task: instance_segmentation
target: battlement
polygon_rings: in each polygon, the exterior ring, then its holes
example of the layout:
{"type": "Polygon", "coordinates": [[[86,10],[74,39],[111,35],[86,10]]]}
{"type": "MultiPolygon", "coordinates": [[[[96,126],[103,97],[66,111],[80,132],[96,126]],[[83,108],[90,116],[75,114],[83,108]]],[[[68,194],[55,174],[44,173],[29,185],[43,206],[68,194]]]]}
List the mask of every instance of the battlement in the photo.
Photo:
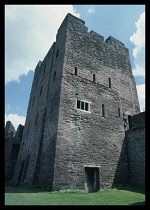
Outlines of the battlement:
{"type": "Polygon", "coordinates": [[[58,30],[57,36],[58,36],[59,32],[62,37],[62,33],[60,32],[64,31],[64,27],[66,29],[70,26],[70,30],[71,29],[73,33],[81,33],[84,37],[84,35],[88,37],[92,40],[94,41],[94,40],[100,43],[101,45],[102,43],[106,46],[116,47],[117,49],[120,48],[122,49],[123,48],[127,49],[123,43],[115,38],[111,36],[109,36],[104,42],[104,37],[96,32],[92,30],[89,33],[87,25],[86,27],[85,25],[85,21],[69,13],[68,13],[64,19],[58,30]],[[69,23],[69,26],[68,25],[69,23]]]}
{"type": "Polygon", "coordinates": [[[99,41],[100,42],[104,43],[104,37],[94,31],[91,30],[90,33],[89,33],[91,38],[99,41]]]}

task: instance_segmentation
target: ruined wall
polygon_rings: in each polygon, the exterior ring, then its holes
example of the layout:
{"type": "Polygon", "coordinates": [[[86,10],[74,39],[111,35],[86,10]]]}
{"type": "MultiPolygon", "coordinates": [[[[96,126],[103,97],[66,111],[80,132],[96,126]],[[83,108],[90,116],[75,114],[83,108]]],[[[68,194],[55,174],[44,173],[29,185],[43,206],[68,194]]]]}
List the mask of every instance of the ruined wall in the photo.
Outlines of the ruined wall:
{"type": "Polygon", "coordinates": [[[22,140],[23,128],[25,127],[20,124],[17,129],[17,131],[15,131],[15,129],[10,121],[8,121],[6,122],[5,133],[5,179],[12,179],[14,174],[15,167],[18,156],[19,151],[20,149],[20,145],[22,140]]]}
{"type": "Polygon", "coordinates": [[[129,167],[130,179],[130,183],[131,185],[144,187],[145,185],[145,112],[140,113],[140,114],[133,116],[133,127],[126,132],[126,139],[128,147],[129,167]]]}

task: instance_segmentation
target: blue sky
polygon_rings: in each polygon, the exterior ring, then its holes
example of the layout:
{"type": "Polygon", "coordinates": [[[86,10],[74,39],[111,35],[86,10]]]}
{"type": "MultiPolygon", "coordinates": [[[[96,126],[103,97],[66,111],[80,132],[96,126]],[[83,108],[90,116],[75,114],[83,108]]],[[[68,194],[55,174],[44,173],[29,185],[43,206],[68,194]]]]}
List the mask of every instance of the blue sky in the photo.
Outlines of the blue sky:
{"type": "Polygon", "coordinates": [[[60,25],[68,12],[73,14],[85,21],[85,25],[87,26],[89,31],[93,30],[103,36],[106,40],[110,35],[124,43],[129,50],[132,68],[137,87],[141,111],[145,110],[145,5],[5,5],[5,121],[10,120],[16,129],[19,124],[24,124],[26,116],[29,98],[34,74],[34,70],[39,60],[43,60],[52,44],[55,40],[57,31],[60,25]]]}

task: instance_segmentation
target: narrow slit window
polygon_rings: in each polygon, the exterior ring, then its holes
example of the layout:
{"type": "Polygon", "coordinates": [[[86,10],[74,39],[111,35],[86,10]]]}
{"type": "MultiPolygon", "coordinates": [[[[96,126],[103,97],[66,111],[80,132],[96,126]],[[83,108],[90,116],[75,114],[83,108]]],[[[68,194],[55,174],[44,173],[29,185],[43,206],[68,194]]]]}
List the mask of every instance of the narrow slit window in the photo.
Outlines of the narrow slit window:
{"type": "Polygon", "coordinates": [[[56,55],[56,59],[58,57],[59,53],[59,49],[57,49],[56,55]]]}
{"type": "Polygon", "coordinates": [[[109,88],[111,88],[111,78],[109,78],[109,88]]]}
{"type": "Polygon", "coordinates": [[[96,78],[94,73],[93,76],[93,82],[96,82],[96,78]]]}
{"type": "Polygon", "coordinates": [[[103,103],[102,106],[102,117],[105,117],[105,108],[103,103]]]}
{"type": "Polygon", "coordinates": [[[42,91],[43,85],[42,87],[41,85],[40,92],[40,97],[42,93],[42,91]]]}
{"type": "Polygon", "coordinates": [[[53,83],[56,79],[56,72],[55,70],[54,74],[53,83]]]}
{"type": "Polygon", "coordinates": [[[118,108],[118,115],[120,118],[120,108],[118,108]]]}
{"type": "Polygon", "coordinates": [[[77,71],[77,67],[75,67],[75,73],[76,77],[78,73],[77,71]]]}

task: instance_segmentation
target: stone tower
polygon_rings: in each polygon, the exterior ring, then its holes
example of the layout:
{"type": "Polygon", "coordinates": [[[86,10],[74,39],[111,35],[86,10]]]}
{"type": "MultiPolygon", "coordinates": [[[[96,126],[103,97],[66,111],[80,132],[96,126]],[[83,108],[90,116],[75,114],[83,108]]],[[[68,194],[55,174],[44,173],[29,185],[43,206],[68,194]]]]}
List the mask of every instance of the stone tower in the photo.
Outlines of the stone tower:
{"type": "Polygon", "coordinates": [[[40,61],[36,68],[31,91],[23,137],[15,172],[14,179],[15,183],[26,183],[47,190],[74,189],[84,189],[91,192],[114,185],[128,184],[128,169],[126,149],[126,145],[124,142],[125,132],[128,128],[131,116],[140,112],[135,82],[132,73],[128,49],[122,43],[111,36],[104,41],[104,37],[93,31],[89,32],[84,21],[68,13],[57,32],[56,40],[53,44],[42,62],[40,61]]]}

